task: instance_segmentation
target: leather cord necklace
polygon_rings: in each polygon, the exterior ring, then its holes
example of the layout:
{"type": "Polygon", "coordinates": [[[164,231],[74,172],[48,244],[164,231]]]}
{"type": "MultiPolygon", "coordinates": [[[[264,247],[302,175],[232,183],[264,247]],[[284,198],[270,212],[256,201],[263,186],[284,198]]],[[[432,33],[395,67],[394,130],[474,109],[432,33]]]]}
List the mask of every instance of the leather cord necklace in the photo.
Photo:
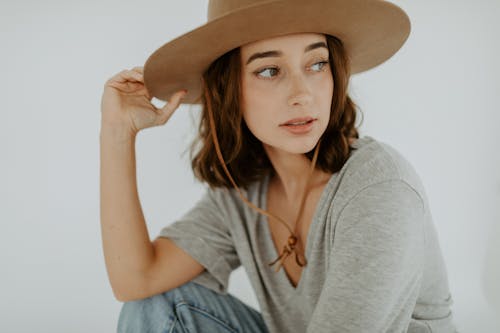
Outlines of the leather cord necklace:
{"type": "Polygon", "coordinates": [[[279,271],[283,265],[285,259],[293,253],[295,253],[295,262],[301,267],[307,266],[307,260],[305,257],[305,250],[302,245],[298,240],[297,235],[299,230],[300,218],[302,214],[312,176],[316,163],[320,145],[321,139],[318,141],[311,164],[305,189],[303,193],[299,210],[295,223],[295,227],[293,231],[289,225],[280,218],[256,206],[244,197],[241,191],[234,181],[229,172],[224,161],[219,145],[216,133],[216,129],[211,106],[211,97],[205,84],[204,87],[204,94],[208,110],[210,123],[211,132],[218,158],[226,174],[234,187],[238,192],[241,199],[249,206],[260,213],[281,223],[287,228],[290,233],[287,243],[285,244],[281,253],[274,261],[267,265],[271,266],[280,261],[275,271],[275,273],[279,271]]]}

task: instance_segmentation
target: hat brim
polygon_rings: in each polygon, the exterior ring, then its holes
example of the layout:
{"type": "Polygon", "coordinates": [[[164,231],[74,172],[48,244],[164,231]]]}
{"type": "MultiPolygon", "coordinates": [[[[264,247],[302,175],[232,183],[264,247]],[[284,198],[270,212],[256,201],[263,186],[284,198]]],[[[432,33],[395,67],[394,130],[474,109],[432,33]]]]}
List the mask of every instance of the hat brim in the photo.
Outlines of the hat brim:
{"type": "Polygon", "coordinates": [[[177,91],[184,89],[189,90],[182,102],[186,104],[198,104],[201,91],[201,75],[213,61],[225,53],[244,44],[266,38],[294,33],[305,32],[323,33],[333,35],[342,40],[351,62],[351,75],[365,71],[379,65],[393,56],[402,46],[409,36],[411,27],[409,18],[403,10],[394,4],[385,1],[355,0],[327,0],[289,1],[280,0],[276,1],[261,2],[217,18],[166,43],[151,54],[144,65],[144,80],[146,88],[151,96],[166,101],[177,91]]]}

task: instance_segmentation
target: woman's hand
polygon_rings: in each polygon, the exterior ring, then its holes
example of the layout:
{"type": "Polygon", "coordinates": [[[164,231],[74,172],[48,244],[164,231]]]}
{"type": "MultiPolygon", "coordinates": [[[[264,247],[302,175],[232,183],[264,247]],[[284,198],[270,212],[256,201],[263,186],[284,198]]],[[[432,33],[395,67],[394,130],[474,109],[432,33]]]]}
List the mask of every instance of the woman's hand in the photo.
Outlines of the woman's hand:
{"type": "Polygon", "coordinates": [[[188,92],[185,90],[181,90],[173,94],[170,100],[160,109],[156,108],[151,102],[152,98],[145,87],[143,76],[143,67],[135,67],[131,70],[123,70],[109,79],[105,84],[101,102],[101,120],[103,126],[109,126],[116,130],[117,129],[127,131],[132,135],[136,135],[142,129],[165,124],[180,104],[181,98],[188,92]]]}

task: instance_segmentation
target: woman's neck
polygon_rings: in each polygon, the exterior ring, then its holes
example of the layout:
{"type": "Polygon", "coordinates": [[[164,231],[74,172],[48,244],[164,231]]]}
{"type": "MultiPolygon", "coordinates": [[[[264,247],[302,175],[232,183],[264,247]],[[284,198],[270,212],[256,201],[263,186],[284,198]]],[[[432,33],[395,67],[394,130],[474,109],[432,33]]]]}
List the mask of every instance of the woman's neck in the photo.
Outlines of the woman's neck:
{"type": "MultiPolygon", "coordinates": [[[[299,202],[306,187],[312,161],[311,161],[303,154],[293,154],[273,149],[266,149],[268,157],[274,169],[273,176],[270,180],[270,184],[287,202],[299,202]]],[[[323,185],[330,179],[331,173],[325,172],[315,167],[310,183],[310,189],[323,185]]]]}

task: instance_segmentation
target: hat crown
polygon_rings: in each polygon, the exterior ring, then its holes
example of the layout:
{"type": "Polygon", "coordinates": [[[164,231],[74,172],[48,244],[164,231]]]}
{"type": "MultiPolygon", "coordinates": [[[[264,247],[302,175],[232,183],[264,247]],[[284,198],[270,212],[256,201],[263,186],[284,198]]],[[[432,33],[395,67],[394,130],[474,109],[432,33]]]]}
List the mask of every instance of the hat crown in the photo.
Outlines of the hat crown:
{"type": "Polygon", "coordinates": [[[254,0],[210,0],[208,6],[207,16],[207,20],[210,21],[234,11],[247,7],[248,7],[262,3],[269,2],[269,0],[262,0],[258,1],[254,0]]]}

